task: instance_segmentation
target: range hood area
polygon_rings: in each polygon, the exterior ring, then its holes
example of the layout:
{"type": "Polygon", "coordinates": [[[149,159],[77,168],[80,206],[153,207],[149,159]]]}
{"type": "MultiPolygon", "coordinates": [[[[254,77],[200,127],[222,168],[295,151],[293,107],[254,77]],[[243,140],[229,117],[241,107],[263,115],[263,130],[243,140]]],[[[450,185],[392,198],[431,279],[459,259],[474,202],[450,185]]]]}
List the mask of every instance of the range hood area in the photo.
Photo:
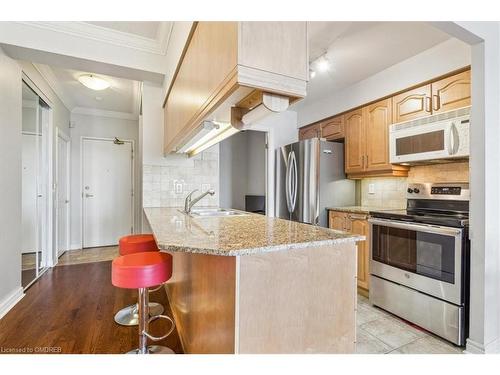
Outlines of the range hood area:
{"type": "Polygon", "coordinates": [[[307,22],[196,22],[193,26],[175,74],[164,101],[165,123],[164,153],[185,153],[192,156],[230,136],[241,130],[250,129],[252,125],[269,114],[285,111],[291,103],[305,97],[309,70],[308,65],[307,22]],[[285,36],[291,42],[284,45],[282,41],[285,36]]]}

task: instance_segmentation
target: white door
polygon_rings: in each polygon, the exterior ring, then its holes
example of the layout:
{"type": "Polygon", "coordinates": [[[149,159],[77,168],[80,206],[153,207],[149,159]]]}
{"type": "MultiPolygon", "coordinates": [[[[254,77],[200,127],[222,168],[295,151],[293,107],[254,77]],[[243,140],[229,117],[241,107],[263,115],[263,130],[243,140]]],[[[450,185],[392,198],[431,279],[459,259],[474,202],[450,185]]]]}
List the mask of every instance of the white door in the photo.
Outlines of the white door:
{"type": "Polygon", "coordinates": [[[23,142],[22,151],[22,234],[22,253],[35,253],[37,249],[37,233],[36,229],[37,225],[37,180],[36,161],[37,134],[23,133],[22,138],[23,142]]]}
{"type": "Polygon", "coordinates": [[[133,221],[132,202],[133,189],[132,180],[132,142],[126,142],[119,145],[110,140],[83,139],[83,198],[83,248],[89,247],[108,246],[117,244],[119,238],[132,232],[133,221]]]}
{"type": "Polygon", "coordinates": [[[57,251],[59,256],[69,249],[69,201],[69,149],[69,139],[62,134],[58,132],[57,143],[57,251]]]}

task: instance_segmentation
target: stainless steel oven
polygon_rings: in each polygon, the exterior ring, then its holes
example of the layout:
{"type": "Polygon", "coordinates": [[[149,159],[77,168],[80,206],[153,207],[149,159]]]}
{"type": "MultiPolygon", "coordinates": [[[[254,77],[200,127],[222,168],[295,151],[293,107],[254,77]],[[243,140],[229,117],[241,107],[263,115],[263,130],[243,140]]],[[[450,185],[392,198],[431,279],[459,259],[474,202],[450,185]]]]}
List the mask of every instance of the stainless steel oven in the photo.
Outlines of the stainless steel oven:
{"type": "Polygon", "coordinates": [[[370,302],[426,329],[458,345],[464,345],[468,330],[469,258],[468,222],[469,194],[468,184],[411,184],[408,190],[408,204],[406,210],[371,212],[370,225],[370,302]]]}
{"type": "Polygon", "coordinates": [[[463,229],[412,223],[382,219],[371,219],[371,274],[415,289],[432,296],[457,304],[461,304],[462,251],[463,229]]]}

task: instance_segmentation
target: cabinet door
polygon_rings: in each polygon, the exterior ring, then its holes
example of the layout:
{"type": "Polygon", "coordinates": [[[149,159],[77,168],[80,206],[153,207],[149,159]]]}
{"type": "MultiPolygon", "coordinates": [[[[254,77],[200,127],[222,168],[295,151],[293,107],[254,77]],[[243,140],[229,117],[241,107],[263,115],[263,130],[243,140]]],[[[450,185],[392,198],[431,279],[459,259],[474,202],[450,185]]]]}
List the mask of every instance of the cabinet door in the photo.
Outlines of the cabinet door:
{"type": "Polygon", "coordinates": [[[344,138],[344,119],[343,115],[340,115],[325,121],[321,123],[321,137],[329,141],[334,140],[340,139],[344,138]]]}
{"type": "Polygon", "coordinates": [[[393,97],[392,99],[393,113],[393,122],[397,123],[414,119],[430,115],[431,113],[431,84],[422,86],[402,93],[393,97]]]}
{"type": "Polygon", "coordinates": [[[320,126],[318,123],[317,125],[313,125],[309,126],[299,129],[299,140],[303,140],[313,138],[319,138],[320,136],[320,126]]]}
{"type": "Polygon", "coordinates": [[[389,162],[389,125],[391,124],[392,114],[392,104],[391,99],[386,99],[363,108],[366,131],[366,170],[368,171],[387,170],[391,168],[391,164],[389,162]]]}
{"type": "Polygon", "coordinates": [[[342,231],[346,231],[345,225],[346,217],[346,213],[342,212],[334,211],[329,211],[329,228],[338,230],[342,231]]]}
{"type": "Polygon", "coordinates": [[[359,218],[353,215],[349,215],[346,221],[350,222],[351,229],[351,233],[365,236],[366,240],[357,243],[358,251],[358,268],[357,281],[358,287],[368,290],[369,288],[369,227],[368,222],[365,217],[359,218]]]}
{"type": "Polygon", "coordinates": [[[365,141],[365,127],[364,127],[362,110],[358,109],[350,112],[344,115],[345,129],[345,174],[360,172],[364,171],[365,141]]]}
{"type": "Polygon", "coordinates": [[[445,78],[436,82],[432,83],[432,99],[433,113],[440,113],[471,105],[471,83],[470,70],[445,78]]]}

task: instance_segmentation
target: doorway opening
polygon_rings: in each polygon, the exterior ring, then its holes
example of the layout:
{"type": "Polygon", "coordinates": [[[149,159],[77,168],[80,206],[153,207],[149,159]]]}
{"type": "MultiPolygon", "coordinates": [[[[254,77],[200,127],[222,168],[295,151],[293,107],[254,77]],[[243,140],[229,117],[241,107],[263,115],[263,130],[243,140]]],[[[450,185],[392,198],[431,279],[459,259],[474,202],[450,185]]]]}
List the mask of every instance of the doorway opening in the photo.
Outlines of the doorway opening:
{"type": "Polygon", "coordinates": [[[50,266],[52,257],[51,250],[51,239],[50,235],[51,229],[51,201],[51,179],[50,175],[51,165],[51,147],[50,143],[51,111],[49,105],[23,80],[22,97],[23,101],[22,110],[22,225],[23,233],[21,245],[22,287],[26,289],[50,266]]]}
{"type": "Polygon", "coordinates": [[[81,189],[82,201],[82,248],[89,248],[111,246],[116,245],[119,238],[134,232],[134,167],[133,158],[134,142],[130,140],[121,140],[117,142],[112,138],[103,138],[81,137],[81,177],[82,185],[81,189]]]}
{"type": "Polygon", "coordinates": [[[232,208],[266,215],[268,213],[267,194],[267,164],[268,160],[267,153],[267,132],[263,131],[246,130],[236,134],[225,140],[220,143],[220,206],[226,208],[232,208]]]}

